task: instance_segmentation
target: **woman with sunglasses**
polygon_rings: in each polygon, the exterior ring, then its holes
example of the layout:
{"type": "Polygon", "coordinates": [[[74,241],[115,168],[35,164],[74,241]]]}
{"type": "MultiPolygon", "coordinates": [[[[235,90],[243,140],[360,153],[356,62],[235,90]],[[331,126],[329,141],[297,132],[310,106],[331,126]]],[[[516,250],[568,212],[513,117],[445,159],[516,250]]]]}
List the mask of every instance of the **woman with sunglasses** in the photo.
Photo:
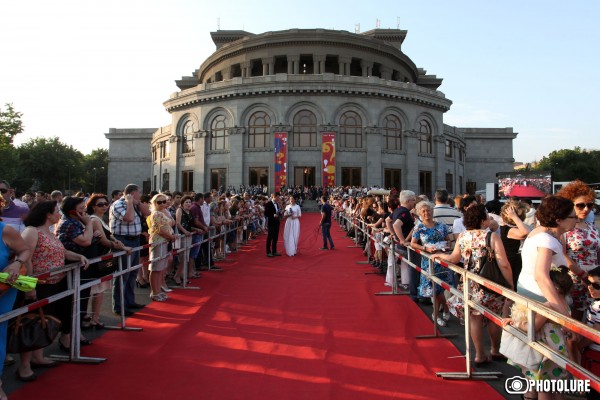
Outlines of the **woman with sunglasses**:
{"type": "Polygon", "coordinates": [[[564,239],[568,267],[573,281],[573,287],[570,294],[573,301],[572,308],[572,317],[580,321],[591,300],[588,293],[585,281],[588,272],[597,266],[598,260],[598,253],[600,246],[600,234],[594,223],[584,221],[595,207],[595,193],[590,187],[580,180],[576,180],[564,186],[556,195],[572,200],[574,205],[577,221],[573,230],[566,233],[564,239]]]}
{"type": "Polygon", "coordinates": [[[150,285],[151,289],[150,298],[154,301],[158,301],[163,302],[169,298],[164,292],[168,292],[173,291],[164,285],[164,276],[168,263],[169,257],[165,257],[168,253],[168,242],[173,241],[176,237],[173,230],[174,221],[164,213],[168,205],[167,198],[164,194],[160,193],[151,198],[152,212],[147,219],[148,227],[148,232],[150,236],[149,243],[152,245],[151,250],[151,257],[152,261],[149,269],[150,273],[150,285]]]}
{"type": "MultiPolygon", "coordinates": [[[[99,193],[95,193],[86,201],[86,210],[91,219],[95,238],[86,255],[89,258],[93,258],[108,254],[111,250],[117,252],[122,250],[131,251],[131,248],[126,246],[112,235],[109,228],[102,218],[108,210],[109,203],[107,195],[99,193]]],[[[110,280],[91,287],[92,305],[92,312],[90,318],[89,327],[100,329],[104,328],[104,324],[100,320],[100,314],[103,302],[104,292],[111,288],[111,282],[110,280]]],[[[90,267],[93,272],[94,279],[104,275],[98,268],[98,262],[90,267]]],[[[82,309],[82,313],[87,311],[87,304],[82,309]]],[[[113,262],[119,262],[115,258],[113,262]]]]}

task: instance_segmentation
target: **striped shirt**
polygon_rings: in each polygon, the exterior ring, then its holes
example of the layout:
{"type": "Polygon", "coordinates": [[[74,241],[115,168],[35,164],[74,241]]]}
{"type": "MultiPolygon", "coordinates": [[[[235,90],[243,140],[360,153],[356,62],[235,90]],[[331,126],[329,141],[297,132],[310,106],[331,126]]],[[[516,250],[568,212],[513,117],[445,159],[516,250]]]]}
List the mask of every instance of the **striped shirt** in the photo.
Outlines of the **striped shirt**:
{"type": "Polygon", "coordinates": [[[131,236],[139,236],[142,232],[142,226],[139,211],[135,205],[136,209],[134,215],[134,222],[126,222],[122,220],[125,215],[127,210],[127,204],[124,197],[112,203],[109,213],[109,218],[110,230],[114,235],[131,236]]]}

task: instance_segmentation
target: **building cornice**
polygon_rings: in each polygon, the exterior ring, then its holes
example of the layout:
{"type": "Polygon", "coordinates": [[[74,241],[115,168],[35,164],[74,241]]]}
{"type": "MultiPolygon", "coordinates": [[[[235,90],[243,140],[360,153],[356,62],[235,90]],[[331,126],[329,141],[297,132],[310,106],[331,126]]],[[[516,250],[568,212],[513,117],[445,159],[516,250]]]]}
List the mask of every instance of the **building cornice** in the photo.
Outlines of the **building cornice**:
{"type": "Polygon", "coordinates": [[[202,104],[208,104],[232,99],[289,95],[332,96],[354,96],[372,97],[418,104],[445,112],[449,110],[452,103],[442,92],[421,87],[415,84],[383,80],[375,77],[352,77],[329,74],[304,76],[280,74],[272,76],[245,78],[238,77],[227,81],[205,84],[201,84],[194,88],[174,93],[169,100],[163,103],[168,112],[182,110],[202,104]]]}

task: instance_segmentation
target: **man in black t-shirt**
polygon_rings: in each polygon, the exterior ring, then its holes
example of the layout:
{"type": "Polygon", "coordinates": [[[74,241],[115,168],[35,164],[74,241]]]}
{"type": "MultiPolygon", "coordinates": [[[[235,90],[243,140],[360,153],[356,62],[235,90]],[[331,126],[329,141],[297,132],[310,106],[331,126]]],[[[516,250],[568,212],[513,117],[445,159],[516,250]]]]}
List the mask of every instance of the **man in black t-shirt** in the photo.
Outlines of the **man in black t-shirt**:
{"type": "Polygon", "coordinates": [[[332,238],[330,234],[331,220],[333,208],[331,206],[327,201],[327,196],[322,196],[321,218],[320,225],[322,230],[323,242],[323,246],[320,250],[326,250],[328,249],[327,245],[329,241],[329,249],[334,250],[334,244],[332,238]]]}

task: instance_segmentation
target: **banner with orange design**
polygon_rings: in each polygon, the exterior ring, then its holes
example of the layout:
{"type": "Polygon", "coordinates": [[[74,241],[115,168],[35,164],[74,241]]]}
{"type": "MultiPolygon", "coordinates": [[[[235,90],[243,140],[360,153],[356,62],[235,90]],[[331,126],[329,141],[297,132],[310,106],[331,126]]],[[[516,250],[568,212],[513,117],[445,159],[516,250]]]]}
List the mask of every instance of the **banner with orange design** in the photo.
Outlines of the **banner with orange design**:
{"type": "Polygon", "coordinates": [[[274,163],[274,185],[275,191],[280,191],[282,187],[287,186],[287,132],[274,132],[274,152],[275,156],[274,163]]]}
{"type": "Polygon", "coordinates": [[[322,166],[321,164],[322,172],[322,182],[323,187],[330,187],[335,186],[335,132],[327,132],[322,134],[322,166]]]}

